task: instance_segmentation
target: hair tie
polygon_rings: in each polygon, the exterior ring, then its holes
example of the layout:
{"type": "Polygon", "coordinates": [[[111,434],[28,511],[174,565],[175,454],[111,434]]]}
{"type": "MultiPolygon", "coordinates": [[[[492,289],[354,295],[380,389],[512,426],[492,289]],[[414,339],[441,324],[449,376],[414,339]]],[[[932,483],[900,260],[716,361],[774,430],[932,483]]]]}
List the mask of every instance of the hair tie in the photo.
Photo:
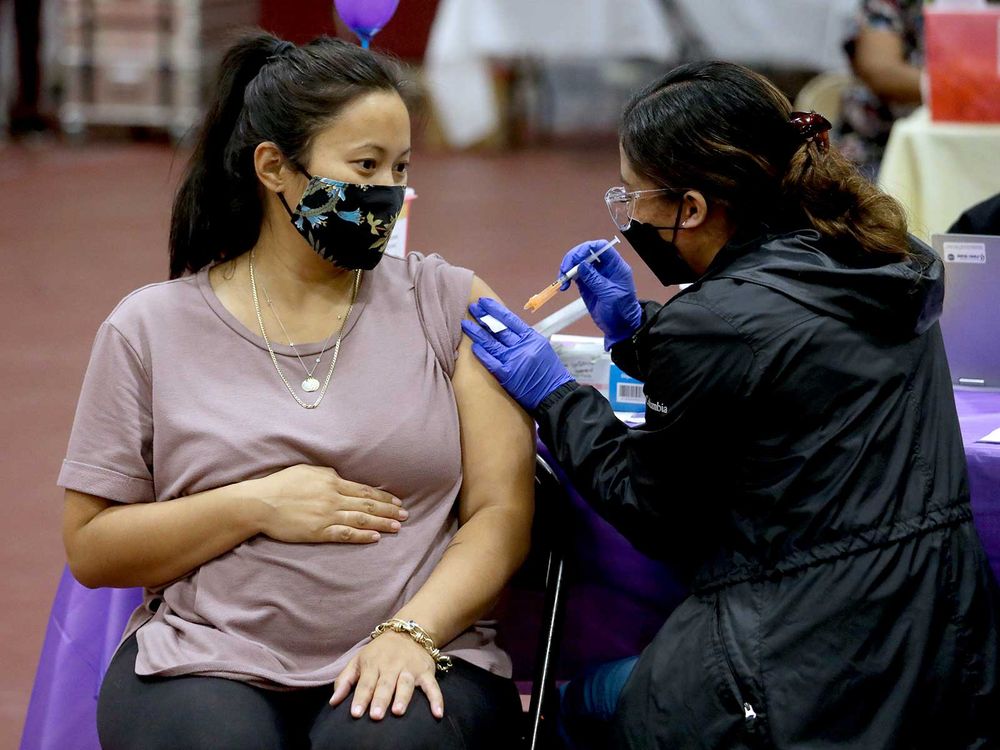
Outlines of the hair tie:
{"type": "Polygon", "coordinates": [[[267,58],[266,63],[270,63],[282,59],[287,56],[288,53],[296,48],[295,44],[289,41],[281,40],[276,43],[269,57],[267,58]]]}
{"type": "Polygon", "coordinates": [[[822,152],[826,152],[829,148],[829,132],[832,128],[832,124],[823,116],[815,111],[807,112],[790,112],[789,121],[804,142],[817,142],[822,152]]]}

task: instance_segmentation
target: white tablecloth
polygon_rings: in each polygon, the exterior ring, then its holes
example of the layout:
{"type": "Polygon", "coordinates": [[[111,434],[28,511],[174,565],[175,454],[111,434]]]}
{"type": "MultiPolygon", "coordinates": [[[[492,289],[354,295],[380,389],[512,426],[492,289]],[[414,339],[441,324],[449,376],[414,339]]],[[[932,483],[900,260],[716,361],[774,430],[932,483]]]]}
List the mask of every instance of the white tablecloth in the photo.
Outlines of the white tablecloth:
{"type": "Polygon", "coordinates": [[[668,61],[676,58],[677,43],[659,0],[441,0],[432,28],[425,60],[425,79],[444,134],[449,143],[458,147],[467,146],[491,134],[498,127],[499,115],[490,74],[489,60],[524,58],[571,61],[576,60],[639,58],[668,61]]]}
{"type": "Polygon", "coordinates": [[[812,69],[818,71],[840,70],[848,68],[843,45],[860,4],[860,0],[673,0],[687,25],[700,44],[707,57],[746,64],[764,64],[781,68],[812,69]]]}
{"type": "Polygon", "coordinates": [[[883,159],[879,179],[880,187],[899,200],[907,211],[913,234],[926,240],[934,233],[945,232],[964,210],[1000,192],[1000,124],[984,124],[936,123],[931,121],[926,108],[919,108],[910,116],[895,122],[883,159]]]}
{"type": "Polygon", "coordinates": [[[673,23],[661,0],[442,0],[433,24],[425,61],[426,82],[447,142],[458,147],[467,146],[493,133],[500,122],[488,62],[521,58],[569,61],[592,61],[602,59],[645,58],[663,62],[676,61],[682,33],[692,34],[704,56],[744,63],[822,71],[845,69],[848,64],[841,48],[860,0],[672,0],[678,23],[673,23]]]}

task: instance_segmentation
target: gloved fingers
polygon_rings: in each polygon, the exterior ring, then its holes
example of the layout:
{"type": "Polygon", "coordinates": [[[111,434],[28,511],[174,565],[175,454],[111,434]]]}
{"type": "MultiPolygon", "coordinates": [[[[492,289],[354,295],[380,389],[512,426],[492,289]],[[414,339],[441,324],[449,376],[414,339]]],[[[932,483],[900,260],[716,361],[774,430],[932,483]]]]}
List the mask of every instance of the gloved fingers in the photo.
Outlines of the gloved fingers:
{"type": "Polygon", "coordinates": [[[486,369],[499,380],[505,378],[507,374],[503,363],[478,343],[473,343],[472,348],[473,353],[486,369]]]}
{"type": "Polygon", "coordinates": [[[599,294],[611,286],[612,282],[590,264],[585,264],[580,267],[575,280],[581,289],[581,294],[585,288],[595,294],[599,294]]]}
{"type": "Polygon", "coordinates": [[[596,263],[591,266],[603,277],[617,281],[625,274],[630,278],[632,273],[629,265],[615,248],[609,248],[600,257],[596,263]]]}
{"type": "MultiPolygon", "coordinates": [[[[603,239],[597,239],[584,242],[576,246],[566,253],[561,263],[560,272],[564,273],[583,260],[598,252],[606,245],[608,241],[603,239]]],[[[599,260],[603,259],[604,255],[603,253],[599,260]]]]}
{"type": "Polygon", "coordinates": [[[591,264],[583,264],[579,269],[576,278],[577,282],[589,287],[590,285],[587,281],[594,281],[594,276],[601,276],[591,264]]]}
{"type": "Polygon", "coordinates": [[[510,347],[516,344],[521,340],[520,336],[511,331],[509,327],[503,329],[498,331],[494,331],[494,325],[487,326],[482,319],[487,316],[494,317],[495,321],[507,325],[490,314],[482,305],[477,302],[469,306],[470,313],[482,324],[489,329],[489,335],[496,341],[498,341],[506,347],[510,347]]]}
{"type": "Polygon", "coordinates": [[[494,338],[494,334],[481,326],[468,320],[464,320],[460,322],[463,330],[475,344],[478,344],[486,350],[496,356],[500,355],[505,347],[494,338]]]}
{"type": "MultiPolygon", "coordinates": [[[[607,241],[598,239],[585,242],[576,246],[566,253],[560,265],[560,275],[568,272],[571,268],[598,251],[607,244],[607,241]]],[[[596,262],[601,263],[608,252],[614,252],[613,247],[604,253],[596,262]]]]}
{"type": "Polygon", "coordinates": [[[475,342],[485,343],[488,340],[492,340],[492,336],[490,332],[483,328],[482,326],[467,320],[461,320],[461,326],[466,335],[475,342]]]}
{"type": "MultiPolygon", "coordinates": [[[[516,315],[494,299],[484,297],[478,300],[478,304],[486,313],[491,315],[505,325],[514,334],[516,334],[516,339],[522,338],[533,330],[516,315]]],[[[496,335],[499,340],[506,343],[504,336],[508,331],[503,331],[496,335]]]]}
{"type": "Polygon", "coordinates": [[[487,313],[478,300],[469,304],[468,308],[471,315],[478,320],[487,313]]]}

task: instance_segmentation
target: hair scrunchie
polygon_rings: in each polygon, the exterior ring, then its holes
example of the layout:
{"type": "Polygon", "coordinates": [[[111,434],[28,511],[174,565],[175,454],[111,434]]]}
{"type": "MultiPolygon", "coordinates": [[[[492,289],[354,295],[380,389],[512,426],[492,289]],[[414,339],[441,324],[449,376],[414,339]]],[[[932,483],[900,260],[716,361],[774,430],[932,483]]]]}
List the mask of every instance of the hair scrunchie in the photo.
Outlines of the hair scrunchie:
{"type": "Polygon", "coordinates": [[[789,121],[804,142],[816,142],[823,153],[829,149],[829,132],[832,128],[832,124],[823,116],[815,111],[807,112],[790,112],[789,121]]]}

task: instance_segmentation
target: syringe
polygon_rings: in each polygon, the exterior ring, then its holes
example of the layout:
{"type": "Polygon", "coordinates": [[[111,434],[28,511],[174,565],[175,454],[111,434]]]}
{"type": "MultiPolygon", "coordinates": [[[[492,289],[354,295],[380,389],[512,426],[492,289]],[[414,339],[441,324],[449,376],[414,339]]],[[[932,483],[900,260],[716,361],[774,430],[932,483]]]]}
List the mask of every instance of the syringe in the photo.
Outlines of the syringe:
{"type": "Polygon", "coordinates": [[[532,296],[525,304],[523,309],[534,312],[557,294],[563,284],[574,279],[578,274],[580,266],[586,263],[593,263],[607,250],[620,242],[620,238],[616,236],[597,251],[593,252],[567,271],[559,276],[556,281],[538,293],[532,296]]]}

